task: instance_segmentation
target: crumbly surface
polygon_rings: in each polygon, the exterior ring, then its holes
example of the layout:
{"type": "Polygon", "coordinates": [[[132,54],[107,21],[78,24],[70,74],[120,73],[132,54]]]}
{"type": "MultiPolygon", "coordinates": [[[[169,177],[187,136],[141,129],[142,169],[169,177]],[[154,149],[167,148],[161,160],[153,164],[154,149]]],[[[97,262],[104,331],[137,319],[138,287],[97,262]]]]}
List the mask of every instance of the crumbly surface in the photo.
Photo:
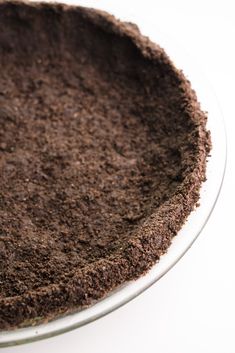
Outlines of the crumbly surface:
{"type": "Polygon", "coordinates": [[[176,69],[161,48],[142,37],[134,25],[120,22],[107,14],[90,9],[60,5],[32,4],[17,2],[0,2],[0,176],[0,328],[5,329],[35,323],[37,319],[48,320],[66,312],[90,305],[124,282],[137,278],[148,270],[166,250],[198,200],[200,186],[205,177],[205,165],[210,146],[209,135],[205,128],[206,118],[183,74],[176,69]]]}

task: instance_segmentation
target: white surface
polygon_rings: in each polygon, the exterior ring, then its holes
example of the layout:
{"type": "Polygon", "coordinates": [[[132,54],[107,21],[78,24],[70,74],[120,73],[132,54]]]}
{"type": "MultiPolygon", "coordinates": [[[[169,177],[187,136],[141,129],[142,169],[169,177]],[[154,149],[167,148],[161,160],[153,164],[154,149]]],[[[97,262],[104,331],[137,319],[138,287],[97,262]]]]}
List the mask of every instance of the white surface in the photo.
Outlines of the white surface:
{"type": "Polygon", "coordinates": [[[120,6],[127,8],[127,18],[140,24],[148,35],[148,23],[155,21],[157,27],[177,40],[196,60],[210,81],[218,97],[224,116],[227,127],[228,139],[228,165],[223,189],[217,205],[206,227],[197,241],[180,262],[164,277],[142,295],[117,311],[102,319],[77,330],[48,340],[19,347],[2,349],[2,352],[23,353],[31,352],[38,353],[43,351],[50,352],[114,353],[135,351],[136,352],[185,353],[235,353],[234,328],[235,307],[234,303],[235,293],[235,258],[234,254],[235,242],[233,224],[233,207],[232,199],[235,195],[233,184],[235,177],[235,163],[232,153],[235,149],[233,133],[235,113],[234,103],[235,57],[235,12],[230,1],[163,1],[126,1],[122,3],[116,0],[102,1],[83,0],[80,4],[102,8],[114,12],[117,16],[124,13],[120,6]],[[141,23],[146,17],[146,23],[141,23]]]}

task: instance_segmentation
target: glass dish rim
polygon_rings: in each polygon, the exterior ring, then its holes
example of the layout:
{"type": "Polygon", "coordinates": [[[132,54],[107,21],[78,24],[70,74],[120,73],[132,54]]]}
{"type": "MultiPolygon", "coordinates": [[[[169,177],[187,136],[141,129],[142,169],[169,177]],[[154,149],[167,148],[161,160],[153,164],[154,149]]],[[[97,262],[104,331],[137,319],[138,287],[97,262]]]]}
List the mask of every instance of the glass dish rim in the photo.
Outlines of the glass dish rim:
{"type": "MultiPolygon", "coordinates": [[[[150,287],[162,277],[180,260],[189,249],[198,237],[204,228],[215,206],[221,190],[225,174],[227,157],[227,141],[224,121],[222,115],[216,95],[208,85],[208,81],[204,79],[203,84],[211,93],[213,104],[216,108],[218,116],[217,126],[217,130],[221,129],[220,133],[223,157],[220,158],[219,174],[215,173],[217,178],[217,187],[213,195],[210,207],[203,222],[200,225],[195,233],[183,248],[182,250],[177,253],[167,265],[163,266],[162,271],[158,270],[159,266],[163,258],[169,257],[172,245],[169,250],[151,270],[146,275],[135,281],[125,284],[117,289],[105,298],[88,308],[56,319],[48,323],[14,330],[0,332],[0,347],[12,346],[37,341],[64,333],[85,325],[98,319],[112,312],[118,308],[126,304],[150,287]],[[95,311],[86,317],[86,312],[91,312],[95,311]],[[96,310],[94,309],[101,305],[101,309],[96,310]],[[112,302],[116,295],[116,301],[112,302]],[[85,315],[84,319],[78,319],[85,315]],[[157,269],[156,274],[153,273],[157,269]],[[128,294],[128,287],[130,289],[128,294]],[[102,308],[102,303],[104,304],[102,308]]],[[[172,46],[172,39],[167,38],[165,47],[168,54],[169,54],[168,46],[172,46]]],[[[193,216],[199,211],[195,210],[188,218],[186,225],[193,216]]],[[[204,189],[212,179],[208,178],[203,187],[204,189]]],[[[177,67],[184,67],[184,73],[186,64],[176,64],[177,67]]],[[[198,73],[196,64],[196,72],[200,81],[202,74],[198,73]]],[[[213,125],[209,126],[211,132],[213,142],[213,125]]],[[[190,80],[194,89],[196,78],[193,83],[190,73],[190,80]]],[[[193,62],[190,66],[195,70],[195,66],[193,62]]],[[[175,54],[170,54],[170,57],[175,58],[175,54]]],[[[210,122],[210,108],[209,111],[209,117],[208,122],[210,122]]],[[[156,41],[162,44],[161,39],[156,41]]],[[[180,235],[174,237],[178,240],[180,235]]],[[[212,158],[215,158],[212,150],[212,158]]],[[[208,165],[211,163],[209,159],[208,165]]],[[[174,243],[175,239],[171,242],[174,243]]]]}

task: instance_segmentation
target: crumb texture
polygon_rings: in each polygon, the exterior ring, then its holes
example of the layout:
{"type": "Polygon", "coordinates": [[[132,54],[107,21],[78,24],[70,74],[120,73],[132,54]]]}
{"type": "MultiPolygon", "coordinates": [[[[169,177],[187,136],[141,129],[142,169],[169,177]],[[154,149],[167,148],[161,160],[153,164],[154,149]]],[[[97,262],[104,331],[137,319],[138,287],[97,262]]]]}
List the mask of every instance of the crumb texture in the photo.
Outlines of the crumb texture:
{"type": "Polygon", "coordinates": [[[166,250],[198,200],[200,186],[205,177],[205,165],[210,146],[209,135],[205,127],[206,119],[189,84],[181,72],[176,69],[162,49],[141,35],[134,25],[121,23],[108,14],[85,8],[43,4],[26,4],[19,2],[0,2],[0,11],[0,210],[0,328],[3,329],[36,323],[39,317],[43,321],[91,304],[124,282],[138,277],[146,272],[166,250]]]}

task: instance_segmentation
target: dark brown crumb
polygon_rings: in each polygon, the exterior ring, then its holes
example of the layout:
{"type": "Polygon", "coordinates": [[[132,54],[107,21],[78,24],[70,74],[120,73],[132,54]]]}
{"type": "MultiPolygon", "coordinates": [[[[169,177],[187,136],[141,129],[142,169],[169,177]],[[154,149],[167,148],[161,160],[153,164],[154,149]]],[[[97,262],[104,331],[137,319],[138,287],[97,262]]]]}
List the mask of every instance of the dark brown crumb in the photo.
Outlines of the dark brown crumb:
{"type": "Polygon", "coordinates": [[[201,182],[205,179],[205,166],[210,147],[210,137],[205,127],[206,119],[188,82],[182,73],[177,70],[161,48],[139,34],[137,26],[120,22],[108,14],[90,9],[62,5],[34,4],[0,1],[0,176],[0,329],[6,329],[53,318],[66,312],[90,305],[124,282],[137,278],[148,270],[168,248],[172,238],[179,230],[198,201],[201,182]]]}

